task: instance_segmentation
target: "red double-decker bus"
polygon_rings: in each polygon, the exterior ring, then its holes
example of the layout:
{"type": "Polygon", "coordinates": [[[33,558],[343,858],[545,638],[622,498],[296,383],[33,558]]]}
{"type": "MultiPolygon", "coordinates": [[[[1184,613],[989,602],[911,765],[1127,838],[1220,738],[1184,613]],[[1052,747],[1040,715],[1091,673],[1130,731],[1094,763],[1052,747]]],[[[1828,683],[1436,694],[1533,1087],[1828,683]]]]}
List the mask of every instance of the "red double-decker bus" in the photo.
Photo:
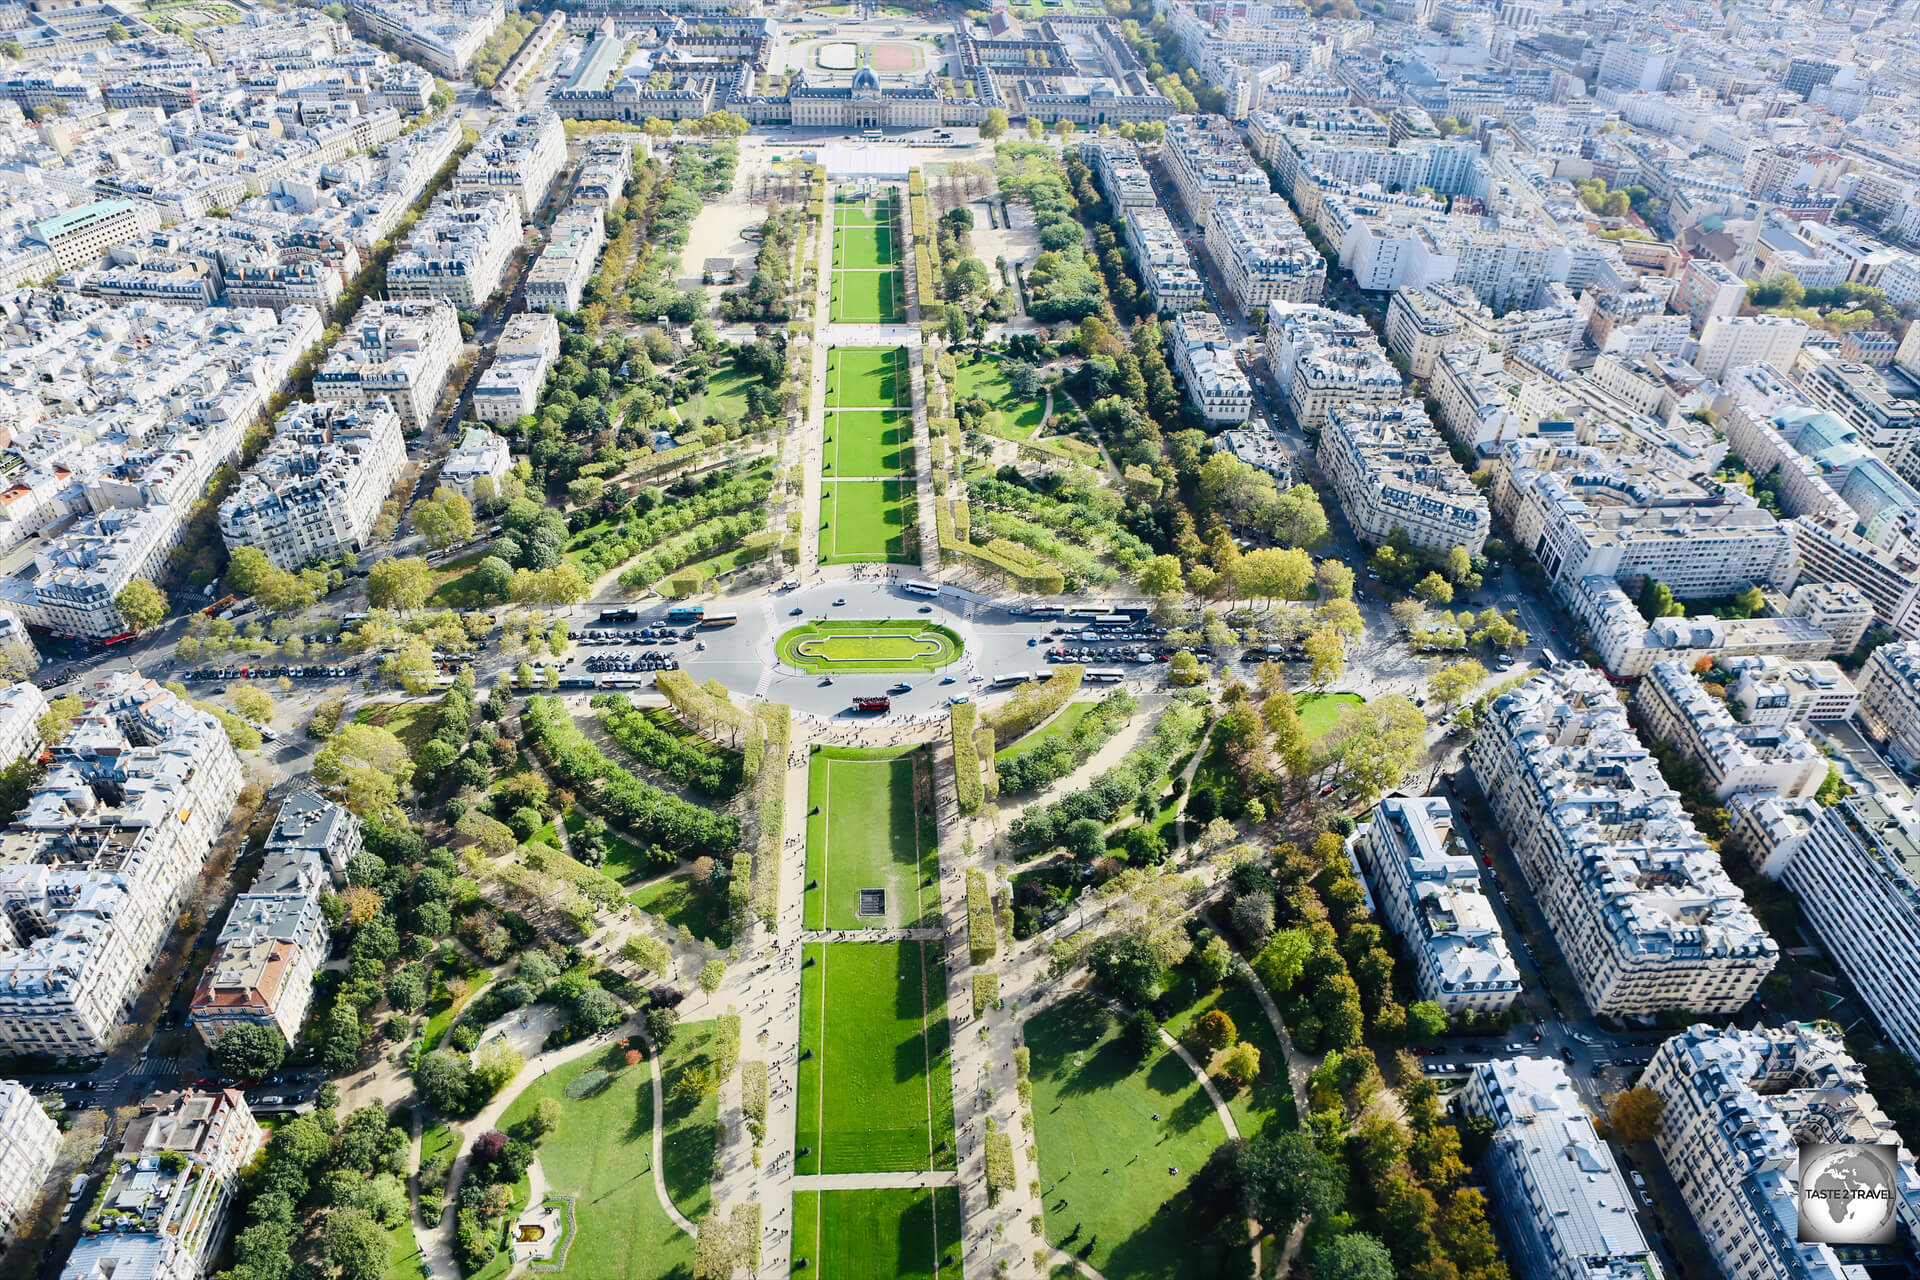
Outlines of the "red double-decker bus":
{"type": "Polygon", "coordinates": [[[883,713],[890,710],[890,698],[886,696],[863,696],[854,698],[853,706],[856,712],[876,712],[883,713]]]}

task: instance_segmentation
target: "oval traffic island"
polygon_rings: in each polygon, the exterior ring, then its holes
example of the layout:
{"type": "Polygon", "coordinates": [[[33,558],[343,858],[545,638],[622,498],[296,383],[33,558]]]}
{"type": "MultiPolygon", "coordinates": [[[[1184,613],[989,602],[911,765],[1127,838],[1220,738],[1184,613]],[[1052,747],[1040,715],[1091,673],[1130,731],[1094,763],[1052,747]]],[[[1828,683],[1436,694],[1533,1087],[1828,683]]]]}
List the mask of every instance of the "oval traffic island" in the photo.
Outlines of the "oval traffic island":
{"type": "Polygon", "coordinates": [[[788,631],[777,640],[776,657],[784,664],[812,674],[836,674],[930,672],[955,662],[964,649],[960,637],[951,628],[921,620],[833,620],[803,624],[788,631]]]}

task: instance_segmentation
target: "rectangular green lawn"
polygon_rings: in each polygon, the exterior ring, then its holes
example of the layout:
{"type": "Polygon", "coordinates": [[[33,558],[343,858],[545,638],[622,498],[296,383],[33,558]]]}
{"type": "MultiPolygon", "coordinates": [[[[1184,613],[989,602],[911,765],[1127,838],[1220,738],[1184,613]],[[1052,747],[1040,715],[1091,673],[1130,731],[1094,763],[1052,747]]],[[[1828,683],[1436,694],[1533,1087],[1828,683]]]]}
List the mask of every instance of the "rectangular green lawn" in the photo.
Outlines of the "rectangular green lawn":
{"type": "Polygon", "coordinates": [[[575,1196],[577,1231],[559,1275],[565,1280],[637,1280],[692,1271],[693,1239],[680,1231],[659,1202],[651,1172],[652,1084],[647,1064],[624,1065],[624,1046],[612,1043],[603,1051],[563,1065],[531,1083],[506,1110],[499,1123],[508,1130],[530,1116],[541,1098],[554,1098],[562,1108],[560,1125],[539,1143],[538,1156],[552,1194],[575,1196]],[[605,1070],[612,1077],[588,1097],[568,1099],[565,1087],[589,1069],[605,1070]]]}
{"type": "Polygon", "coordinates": [[[999,357],[977,355],[957,366],[956,401],[977,397],[986,401],[998,419],[998,425],[1009,434],[1023,439],[1031,436],[1041,425],[1044,415],[1045,398],[1042,392],[1029,401],[1016,397],[1001,369],[999,357]]]}
{"type": "Polygon", "coordinates": [[[915,804],[916,780],[928,787],[926,763],[918,751],[890,759],[849,759],[825,749],[810,756],[806,867],[808,885],[803,904],[803,928],[810,930],[879,927],[913,927],[938,908],[937,884],[923,884],[937,876],[937,853],[932,840],[922,840],[915,804]],[[887,891],[887,914],[877,917],[858,915],[858,890],[875,888],[887,891]]]}
{"type": "Polygon", "coordinates": [[[1082,995],[1059,1002],[1028,1020],[1026,1041],[1031,1053],[1032,1104],[1048,1241],[1088,1260],[1099,1272],[1139,1280],[1168,1280],[1244,1274],[1244,1244],[1234,1258],[1206,1256],[1217,1238],[1212,1212],[1196,1212],[1187,1184],[1227,1133],[1191,1070],[1171,1050],[1157,1049],[1143,1065],[1117,1038],[1117,1022],[1097,999],[1082,995]]]}
{"type": "Polygon", "coordinates": [[[835,267],[846,269],[892,268],[899,264],[893,239],[894,231],[890,224],[859,227],[844,227],[836,232],[835,267]]]}
{"type": "Polygon", "coordinates": [[[957,1251],[961,1240],[958,1188],[866,1189],[795,1193],[792,1249],[797,1275],[804,1261],[805,1273],[821,1280],[959,1280],[962,1271],[957,1251]]]}
{"type": "Polygon", "coordinates": [[[825,481],[822,486],[820,545],[822,563],[879,561],[918,563],[906,554],[905,530],[918,520],[915,485],[900,480],[825,481]]]}
{"type": "Polygon", "coordinates": [[[912,424],[909,415],[896,410],[829,410],[826,415],[825,476],[833,478],[882,478],[894,475],[909,477],[913,474],[912,424]]]}
{"type": "Polygon", "coordinates": [[[908,357],[903,347],[837,347],[830,349],[826,406],[830,411],[844,408],[867,409],[906,409],[910,407],[910,390],[907,384],[908,357]]]}
{"type": "Polygon", "coordinates": [[[797,1145],[808,1152],[795,1158],[797,1174],[911,1171],[954,1168],[952,1091],[945,969],[936,943],[905,941],[882,943],[805,943],[802,983],[797,1145]]]}
{"type": "Polygon", "coordinates": [[[836,270],[832,284],[832,321],[842,323],[895,323],[904,317],[903,297],[899,269],[878,270],[836,270]]]}

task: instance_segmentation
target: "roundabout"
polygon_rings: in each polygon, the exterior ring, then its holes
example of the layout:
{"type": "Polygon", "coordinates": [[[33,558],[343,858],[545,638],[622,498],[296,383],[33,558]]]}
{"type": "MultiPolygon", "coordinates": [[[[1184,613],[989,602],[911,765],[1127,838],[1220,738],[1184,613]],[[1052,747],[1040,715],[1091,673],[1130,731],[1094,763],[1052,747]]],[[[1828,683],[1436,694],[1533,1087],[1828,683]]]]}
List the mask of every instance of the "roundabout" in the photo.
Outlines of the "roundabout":
{"type": "Polygon", "coordinates": [[[951,628],[925,620],[820,620],[791,628],[776,641],[776,656],[781,663],[809,674],[912,673],[932,672],[959,660],[964,647],[958,634],[951,628]]]}

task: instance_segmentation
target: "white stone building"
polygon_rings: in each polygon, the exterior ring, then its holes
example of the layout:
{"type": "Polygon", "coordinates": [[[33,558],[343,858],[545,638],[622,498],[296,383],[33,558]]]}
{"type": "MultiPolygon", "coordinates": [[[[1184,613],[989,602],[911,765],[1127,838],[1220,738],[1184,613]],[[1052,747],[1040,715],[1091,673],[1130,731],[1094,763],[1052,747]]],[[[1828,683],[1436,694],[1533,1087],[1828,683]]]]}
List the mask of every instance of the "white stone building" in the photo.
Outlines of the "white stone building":
{"type": "Polygon", "coordinates": [[[383,399],[390,402],[404,427],[428,426],[462,346],[455,307],[445,301],[368,301],[364,303],[312,379],[314,400],[370,407],[383,399]]]}
{"type": "Polygon", "coordinates": [[[37,722],[48,709],[47,700],[39,687],[29,681],[22,681],[0,689],[0,769],[37,751],[42,744],[37,722]]]}
{"type": "Polygon", "coordinates": [[[384,397],[370,405],[297,403],[277,421],[274,438],[219,509],[219,524],[229,550],[249,545],[262,551],[275,566],[292,572],[313,561],[363,549],[406,459],[399,417],[384,397]]]}
{"type": "Polygon", "coordinates": [[[0,1079],[0,1250],[4,1250],[37,1197],[59,1153],[62,1141],[58,1124],[42,1109],[39,1099],[14,1080],[0,1079]]]}
{"type": "Polygon", "coordinates": [[[1561,1063],[1550,1058],[1521,1057],[1476,1065],[1459,1097],[1464,1114],[1492,1121],[1494,1131],[1485,1162],[1491,1185],[1489,1215],[1500,1227],[1513,1273],[1529,1280],[1658,1280],[1661,1268],[1638,1225],[1629,1188],[1609,1146],[1599,1138],[1587,1109],[1561,1063]]]}
{"type": "Polygon", "coordinates": [[[1477,555],[1483,549],[1491,525],[1487,500],[1456,461],[1416,400],[1392,406],[1362,402],[1329,411],[1318,447],[1318,460],[1359,539],[1377,546],[1398,530],[1405,532],[1413,546],[1439,550],[1460,546],[1477,555]]]}
{"type": "Polygon", "coordinates": [[[1778,948],[1759,923],[1626,721],[1625,711],[1603,675],[1583,665],[1570,663],[1534,675],[1525,685],[1497,699],[1470,750],[1470,763],[1593,1012],[1616,1017],[1648,1016],[1672,1010],[1731,1014],[1747,1004],[1778,959],[1778,948]]]}
{"type": "Polygon", "coordinates": [[[1723,801],[1740,792],[1759,791],[1797,798],[1814,795],[1827,775],[1826,759],[1794,724],[1744,723],[1735,720],[1725,703],[1709,694],[1698,677],[1677,662],[1667,661],[1654,664],[1634,694],[1634,703],[1650,736],[1672,744],[1682,755],[1701,765],[1703,784],[1723,801]]]}
{"type": "Polygon", "coordinates": [[[1719,663],[1734,676],[1727,686],[1729,701],[1741,705],[1741,717],[1747,724],[1807,726],[1812,723],[1850,719],[1857,710],[1860,698],[1858,689],[1837,663],[1823,659],[1789,661],[1774,655],[1754,655],[1725,658],[1719,663]]]}
{"type": "Polygon", "coordinates": [[[1278,303],[1315,303],[1324,291],[1327,269],[1325,260],[1308,239],[1284,197],[1269,193],[1250,198],[1237,196],[1217,198],[1206,226],[1205,242],[1229,296],[1242,311],[1278,303]]]}
{"type": "Polygon", "coordinates": [[[117,672],[84,692],[87,706],[64,741],[53,748],[48,772],[0,840],[0,1051],[62,1056],[101,1053],[125,1016],[154,957],[189,894],[243,784],[241,765],[219,721],[145,679],[117,672]]]}
{"type": "Polygon", "coordinates": [[[1419,997],[1433,1001],[1450,1014],[1500,1012],[1510,1007],[1522,988],[1520,972],[1482,888],[1474,858],[1462,847],[1454,829],[1449,801],[1439,797],[1392,797],[1380,802],[1349,841],[1367,872],[1384,915],[1414,963],[1419,997]]]}
{"type": "Polygon", "coordinates": [[[469,429],[443,465],[439,478],[440,486],[473,500],[479,493],[480,481],[487,481],[491,497],[501,493],[505,479],[513,465],[508,441],[495,433],[478,427],[469,429]]]}
{"type": "Polygon", "coordinates": [[[1319,429],[1335,406],[1346,408],[1360,404],[1393,405],[1404,399],[1404,383],[1362,319],[1314,305],[1285,305],[1272,307],[1265,337],[1269,366],[1276,384],[1287,402],[1299,427],[1306,432],[1319,429]]]}
{"type": "MultiPolygon", "coordinates": [[[[1867,1088],[1863,1074],[1836,1037],[1811,1025],[1721,1031],[1699,1024],[1661,1044],[1641,1080],[1665,1102],[1656,1142],[1714,1262],[1727,1280],[1843,1280],[1854,1271],[1830,1245],[1797,1243],[1798,1142],[1898,1142],[1899,1137],[1867,1088]]],[[[1901,1156],[1896,1213],[1910,1240],[1920,1229],[1920,1185],[1910,1156],[1901,1156]]]]}
{"type": "Polygon", "coordinates": [[[1896,765],[1909,770],[1920,766],[1920,642],[1903,642],[1879,646],[1868,658],[1861,675],[1859,713],[1862,722],[1896,765]]]}
{"type": "Polygon", "coordinates": [[[547,374],[559,355],[560,347],[557,317],[543,312],[521,312],[507,319],[495,348],[495,363],[477,379],[472,395],[473,416],[479,421],[508,424],[536,411],[547,374]]]}
{"type": "Polygon", "coordinates": [[[26,622],[58,635],[103,640],[127,634],[130,629],[115,600],[134,579],[156,580],[165,570],[168,554],[180,539],[184,520],[179,510],[164,504],[141,509],[114,508],[76,520],[59,537],[41,546],[34,556],[35,574],[32,578],[14,577],[0,581],[0,596],[26,622]]]}
{"type": "Polygon", "coordinates": [[[1707,320],[1699,336],[1697,353],[1690,363],[1708,378],[1722,379],[1729,370],[1757,364],[1766,364],[1782,369],[1789,368],[1798,355],[1808,333],[1806,323],[1789,317],[1769,315],[1743,316],[1715,315],[1707,320]]]}
{"type": "Polygon", "coordinates": [[[559,114],[550,108],[525,112],[503,120],[487,130],[461,162],[454,177],[453,190],[463,195],[497,194],[510,196],[523,220],[530,220],[543,204],[566,160],[566,139],[559,114]]]}
{"type": "Polygon", "coordinates": [[[533,310],[571,313],[578,310],[606,241],[604,216],[596,206],[572,207],[555,219],[548,242],[527,272],[523,287],[526,305],[533,310]]]}
{"type": "Polygon", "coordinates": [[[1216,315],[1207,311],[1190,311],[1176,316],[1166,328],[1175,370],[1179,373],[1188,397],[1210,424],[1237,424],[1247,421],[1252,407],[1252,385],[1238,366],[1235,351],[1216,315]]]}
{"type": "Polygon", "coordinates": [[[478,310],[501,285],[508,260],[522,241],[522,222],[513,196],[484,194],[464,197],[443,193],[423,214],[387,265],[386,288],[390,299],[439,299],[465,310],[478,310]]]}

